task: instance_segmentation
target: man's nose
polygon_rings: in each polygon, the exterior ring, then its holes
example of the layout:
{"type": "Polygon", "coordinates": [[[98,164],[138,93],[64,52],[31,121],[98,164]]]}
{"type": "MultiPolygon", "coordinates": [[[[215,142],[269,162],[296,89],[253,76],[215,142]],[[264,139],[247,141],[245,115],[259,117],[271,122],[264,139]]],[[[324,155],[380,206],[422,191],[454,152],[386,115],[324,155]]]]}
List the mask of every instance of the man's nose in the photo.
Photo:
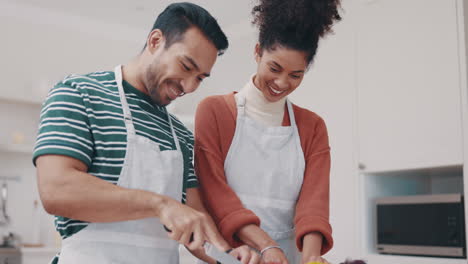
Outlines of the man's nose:
{"type": "Polygon", "coordinates": [[[198,87],[199,83],[193,80],[187,79],[181,82],[183,93],[186,94],[194,92],[198,87]]]}

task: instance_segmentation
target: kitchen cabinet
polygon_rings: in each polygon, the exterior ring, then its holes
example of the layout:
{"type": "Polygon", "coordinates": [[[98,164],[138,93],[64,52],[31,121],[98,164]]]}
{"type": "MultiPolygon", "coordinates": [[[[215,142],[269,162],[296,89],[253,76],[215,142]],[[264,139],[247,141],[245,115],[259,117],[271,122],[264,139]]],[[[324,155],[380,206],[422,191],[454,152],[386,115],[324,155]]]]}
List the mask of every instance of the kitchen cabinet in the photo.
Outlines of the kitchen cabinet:
{"type": "Polygon", "coordinates": [[[357,1],[357,92],[358,159],[360,170],[367,172],[377,172],[458,165],[463,163],[461,116],[459,50],[456,0],[377,0],[373,1],[357,1]]]}
{"type": "Polygon", "coordinates": [[[370,263],[416,263],[420,264],[445,263],[466,263],[466,259],[456,259],[402,256],[391,256],[378,254],[376,248],[376,222],[375,199],[386,196],[419,195],[450,193],[466,194],[468,183],[466,170],[468,147],[466,133],[468,126],[468,112],[465,49],[466,20],[463,16],[463,0],[356,0],[353,16],[356,22],[355,105],[355,160],[356,174],[360,187],[358,216],[361,254],[370,263]]]}

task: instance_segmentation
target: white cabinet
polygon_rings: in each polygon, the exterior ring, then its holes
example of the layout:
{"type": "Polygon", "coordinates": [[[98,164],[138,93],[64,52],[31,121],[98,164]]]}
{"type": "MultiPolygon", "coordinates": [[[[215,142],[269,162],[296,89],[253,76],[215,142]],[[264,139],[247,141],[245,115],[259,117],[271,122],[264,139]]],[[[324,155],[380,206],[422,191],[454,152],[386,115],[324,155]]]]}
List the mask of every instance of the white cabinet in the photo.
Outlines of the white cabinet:
{"type": "Polygon", "coordinates": [[[460,78],[457,17],[457,0],[377,0],[375,1],[357,1],[358,14],[357,19],[357,105],[359,161],[363,170],[367,172],[386,171],[457,165],[463,164],[460,94],[460,78]]]}
{"type": "Polygon", "coordinates": [[[392,256],[378,254],[376,250],[376,222],[375,199],[383,196],[417,195],[448,193],[457,193],[466,194],[467,189],[466,156],[468,149],[464,144],[467,134],[463,132],[463,127],[467,128],[466,75],[466,69],[463,49],[466,45],[464,41],[464,22],[462,0],[355,0],[356,42],[356,62],[355,66],[356,78],[355,113],[356,151],[356,172],[360,187],[359,204],[360,244],[363,256],[370,263],[412,263],[421,264],[444,263],[466,263],[466,259],[453,259],[424,257],[392,256]]]}

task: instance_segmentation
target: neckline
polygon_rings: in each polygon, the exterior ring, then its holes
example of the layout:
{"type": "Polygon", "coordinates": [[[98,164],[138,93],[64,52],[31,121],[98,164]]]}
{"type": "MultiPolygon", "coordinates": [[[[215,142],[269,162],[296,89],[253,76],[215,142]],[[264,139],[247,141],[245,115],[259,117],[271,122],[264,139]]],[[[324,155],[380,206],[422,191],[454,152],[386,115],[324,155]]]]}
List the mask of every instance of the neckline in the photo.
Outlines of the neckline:
{"type": "Polygon", "coordinates": [[[138,98],[143,100],[153,106],[154,104],[152,101],[150,96],[144,93],[136,88],[128,82],[126,80],[122,80],[122,85],[125,93],[131,93],[135,94],[138,98]]]}

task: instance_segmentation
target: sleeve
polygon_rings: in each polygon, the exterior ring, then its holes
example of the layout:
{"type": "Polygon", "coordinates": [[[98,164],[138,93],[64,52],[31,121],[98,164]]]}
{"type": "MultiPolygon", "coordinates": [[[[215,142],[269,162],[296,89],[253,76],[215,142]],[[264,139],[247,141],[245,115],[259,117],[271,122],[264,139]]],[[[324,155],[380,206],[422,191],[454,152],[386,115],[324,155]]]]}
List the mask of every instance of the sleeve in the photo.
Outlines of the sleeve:
{"type": "Polygon", "coordinates": [[[295,223],[296,229],[296,243],[299,250],[302,251],[304,236],[312,232],[318,232],[322,234],[323,238],[323,242],[321,250],[322,255],[329,251],[333,247],[332,230],[329,220],[329,185],[330,163],[330,151],[328,139],[328,135],[325,123],[323,119],[319,119],[313,133],[310,134],[311,140],[307,141],[308,146],[304,154],[306,164],[303,184],[301,190],[296,207],[295,223]]]}
{"type": "Polygon", "coordinates": [[[197,108],[195,123],[195,167],[200,184],[201,190],[204,200],[205,206],[213,218],[223,236],[231,246],[238,246],[243,245],[235,235],[240,228],[246,225],[251,224],[260,225],[260,219],[251,211],[243,207],[241,201],[227,183],[224,171],[224,162],[221,149],[221,132],[222,124],[228,119],[217,120],[215,115],[216,103],[211,100],[204,99],[197,108]]]}
{"type": "Polygon", "coordinates": [[[65,81],[63,81],[54,86],[50,91],[42,107],[38,132],[33,155],[33,164],[36,165],[36,159],[40,156],[49,154],[64,155],[80,160],[90,167],[94,151],[94,145],[86,109],[81,93],[65,81]]]}

